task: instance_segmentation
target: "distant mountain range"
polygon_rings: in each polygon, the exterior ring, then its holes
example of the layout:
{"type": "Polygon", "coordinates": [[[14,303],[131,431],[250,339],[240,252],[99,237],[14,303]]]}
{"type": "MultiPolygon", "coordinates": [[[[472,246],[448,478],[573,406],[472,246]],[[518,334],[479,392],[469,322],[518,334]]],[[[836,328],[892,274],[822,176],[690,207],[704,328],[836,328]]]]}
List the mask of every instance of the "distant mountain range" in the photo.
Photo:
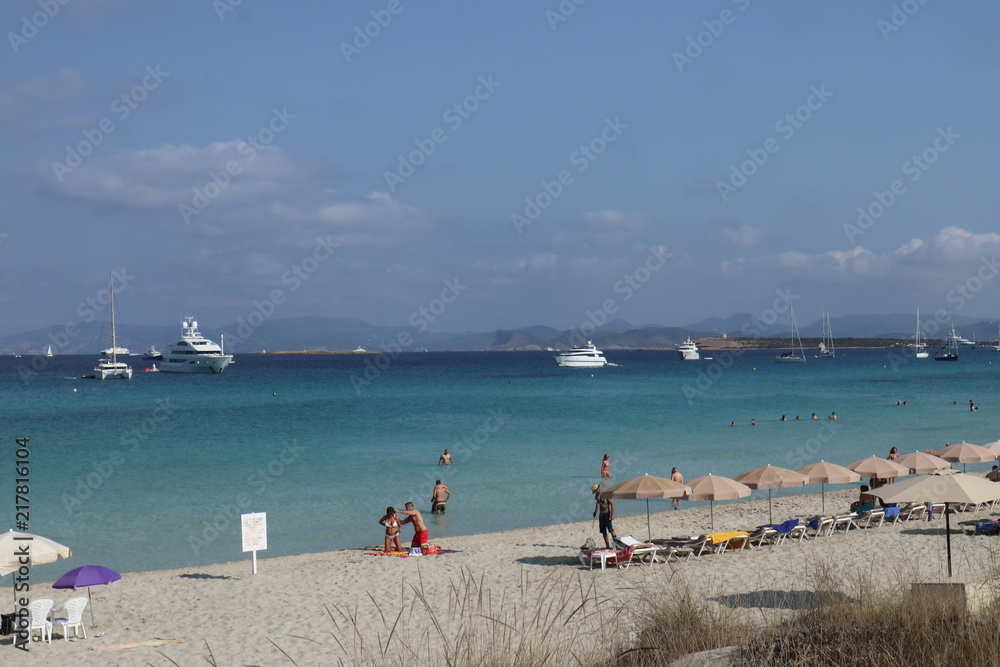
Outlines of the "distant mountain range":
{"type": "MultiPolygon", "coordinates": [[[[741,331],[754,319],[749,313],[738,313],[724,319],[715,317],[680,327],[657,325],[634,325],[618,318],[595,331],[583,333],[540,325],[515,329],[486,332],[430,332],[411,327],[376,326],[361,320],[345,318],[308,317],[266,320],[254,327],[242,321],[222,328],[202,328],[202,334],[218,342],[224,333],[226,349],[238,353],[269,351],[336,351],[363,348],[370,351],[398,348],[404,351],[427,350],[437,351],[563,349],[587,340],[608,349],[673,348],[687,338],[718,337],[747,338],[741,331]]],[[[55,354],[94,354],[110,345],[108,328],[99,321],[75,326],[71,332],[61,325],[0,337],[0,354],[40,355],[51,344],[55,354]]],[[[915,314],[896,313],[885,315],[854,315],[832,318],[831,325],[836,339],[910,339],[915,329],[915,314]]],[[[119,344],[128,347],[134,353],[141,353],[151,345],[162,350],[179,336],[180,326],[141,326],[119,325],[119,344]]],[[[967,317],[953,316],[957,332],[968,339],[993,342],[997,337],[997,321],[979,321],[967,317]]],[[[788,322],[779,321],[767,328],[764,338],[788,338],[788,322]]],[[[799,327],[802,338],[818,338],[822,333],[821,320],[799,327]]],[[[925,326],[932,339],[944,335],[931,331],[925,326]]],[[[932,325],[932,317],[927,317],[922,323],[932,325]]]]}

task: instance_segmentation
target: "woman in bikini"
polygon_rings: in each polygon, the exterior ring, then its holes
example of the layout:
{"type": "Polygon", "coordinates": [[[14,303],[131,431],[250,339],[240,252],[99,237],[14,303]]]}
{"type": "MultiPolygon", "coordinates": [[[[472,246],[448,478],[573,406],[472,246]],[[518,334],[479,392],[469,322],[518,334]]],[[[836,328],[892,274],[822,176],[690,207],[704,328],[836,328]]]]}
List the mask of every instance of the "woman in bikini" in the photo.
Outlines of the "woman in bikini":
{"type": "Polygon", "coordinates": [[[601,470],[601,478],[611,478],[611,465],[609,455],[605,454],[602,461],[601,470]]]}
{"type": "Polygon", "coordinates": [[[400,536],[400,525],[394,508],[390,506],[386,511],[386,515],[379,520],[379,524],[383,525],[386,529],[384,547],[384,552],[388,553],[394,550],[398,552],[403,551],[400,536]]]}

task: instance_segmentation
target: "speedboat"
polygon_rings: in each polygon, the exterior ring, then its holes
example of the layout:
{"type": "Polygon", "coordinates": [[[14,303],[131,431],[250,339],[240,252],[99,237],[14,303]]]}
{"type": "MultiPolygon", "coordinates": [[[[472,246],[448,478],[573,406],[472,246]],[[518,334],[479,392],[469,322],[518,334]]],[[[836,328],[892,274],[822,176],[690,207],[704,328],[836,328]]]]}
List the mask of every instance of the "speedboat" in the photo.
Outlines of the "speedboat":
{"type": "Polygon", "coordinates": [[[699,350],[693,340],[689,336],[678,348],[681,360],[689,361],[692,360],[700,360],[700,355],[699,350]]]}
{"type": "Polygon", "coordinates": [[[160,372],[193,373],[222,373],[227,366],[232,362],[234,356],[225,354],[224,350],[217,344],[203,337],[198,330],[198,325],[192,316],[187,316],[182,324],[182,332],[180,340],[171,344],[160,365],[160,372]]]}
{"type": "Polygon", "coordinates": [[[144,353],[142,358],[145,360],[159,360],[163,359],[163,354],[153,346],[150,346],[144,353]]]}
{"type": "Polygon", "coordinates": [[[563,351],[553,357],[560,367],[581,368],[587,368],[602,367],[610,365],[603,355],[603,353],[594,346],[590,340],[586,345],[580,346],[567,351],[563,351]]]}

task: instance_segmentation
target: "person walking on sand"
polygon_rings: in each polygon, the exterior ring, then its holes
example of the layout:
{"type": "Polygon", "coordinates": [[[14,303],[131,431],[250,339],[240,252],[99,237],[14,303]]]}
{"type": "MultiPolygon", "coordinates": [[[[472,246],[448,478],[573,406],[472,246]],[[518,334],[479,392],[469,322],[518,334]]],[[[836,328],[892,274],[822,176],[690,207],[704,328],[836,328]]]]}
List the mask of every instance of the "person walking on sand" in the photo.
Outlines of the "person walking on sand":
{"type": "Polygon", "coordinates": [[[592,516],[599,517],[599,529],[603,537],[606,544],[606,548],[611,549],[611,542],[608,535],[615,539],[617,538],[613,525],[615,507],[613,499],[610,496],[606,498],[598,496],[596,500],[595,510],[592,516]]]}
{"type": "Polygon", "coordinates": [[[400,536],[400,523],[396,514],[396,510],[391,506],[386,509],[386,514],[379,520],[379,524],[385,527],[384,552],[387,553],[393,551],[392,547],[395,546],[395,551],[399,552],[403,551],[400,536]]]}
{"type": "Polygon", "coordinates": [[[452,461],[452,457],[447,448],[446,448],[443,453],[439,458],[438,465],[451,465],[452,461]]]}
{"type": "MultiPolygon", "coordinates": [[[[671,474],[671,481],[683,484],[684,482],[684,477],[679,471],[677,467],[673,467],[671,474]]],[[[674,497],[673,502],[673,506],[675,510],[679,509],[680,500],[674,497]]]]}
{"type": "Polygon", "coordinates": [[[445,512],[447,502],[450,498],[450,492],[447,486],[441,483],[441,480],[436,480],[436,485],[433,490],[432,495],[432,513],[437,513],[444,514],[445,512]]]}
{"type": "Polygon", "coordinates": [[[611,465],[609,455],[605,454],[602,461],[601,468],[601,478],[608,478],[612,477],[611,470],[611,465]]]}
{"type": "Polygon", "coordinates": [[[429,532],[425,524],[420,511],[415,509],[412,502],[406,502],[404,510],[397,510],[397,514],[406,514],[407,518],[402,521],[402,525],[409,523],[413,525],[415,532],[414,537],[411,544],[411,548],[419,548],[428,543],[429,532]]]}

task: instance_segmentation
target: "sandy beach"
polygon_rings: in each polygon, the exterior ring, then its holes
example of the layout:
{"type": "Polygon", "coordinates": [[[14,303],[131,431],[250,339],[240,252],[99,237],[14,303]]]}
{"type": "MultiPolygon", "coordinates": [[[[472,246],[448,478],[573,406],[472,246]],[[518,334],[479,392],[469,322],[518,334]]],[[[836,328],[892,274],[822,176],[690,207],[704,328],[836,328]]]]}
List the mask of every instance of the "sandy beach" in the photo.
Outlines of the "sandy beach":
{"type": "MultiPolygon", "coordinates": [[[[708,555],[681,561],[594,572],[580,566],[578,548],[590,536],[601,542],[592,521],[454,538],[430,540],[457,553],[407,558],[365,555],[376,547],[259,560],[259,572],[252,576],[249,555],[245,560],[195,568],[127,574],[119,583],[92,589],[97,626],[92,628],[86,611],[88,639],[66,642],[56,633],[51,645],[33,642],[28,653],[16,650],[7,636],[0,644],[5,664],[142,665],[245,665],[414,664],[428,660],[442,662],[446,652],[453,663],[464,664],[463,651],[485,650],[488,645],[514,650],[538,635],[538,627],[551,628],[569,665],[576,657],[598,656],[599,647],[625,640],[641,613],[641,596],[686,586],[696,597],[766,617],[792,607],[817,584],[818,573],[834,573],[848,590],[859,573],[892,588],[943,577],[946,568],[944,522],[940,517],[931,522],[922,521],[737,552],[708,555]]],[[[955,524],[990,512],[959,514],[952,523],[955,576],[979,576],[991,570],[996,538],[963,535],[955,524]]],[[[658,538],[700,534],[709,531],[709,507],[657,512],[652,518],[653,536],[658,538]]],[[[747,529],[768,522],[767,499],[715,505],[715,530],[747,529]]],[[[819,514],[820,494],[782,497],[774,501],[774,520],[819,514]]],[[[646,515],[621,516],[616,522],[619,535],[646,536],[646,515]]],[[[826,493],[826,510],[846,509],[858,492],[847,490],[826,493]]],[[[72,594],[40,583],[33,590],[36,597],[52,596],[58,606],[72,594]]]]}

